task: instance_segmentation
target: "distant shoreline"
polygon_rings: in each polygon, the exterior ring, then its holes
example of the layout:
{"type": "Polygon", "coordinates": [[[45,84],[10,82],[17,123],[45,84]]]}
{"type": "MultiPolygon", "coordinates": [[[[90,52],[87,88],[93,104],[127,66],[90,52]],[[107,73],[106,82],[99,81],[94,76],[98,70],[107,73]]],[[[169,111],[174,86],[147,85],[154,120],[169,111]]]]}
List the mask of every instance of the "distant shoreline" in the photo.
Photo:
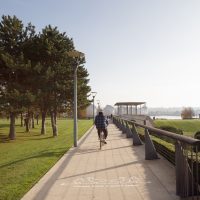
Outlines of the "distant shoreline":
{"type": "MultiPolygon", "coordinates": [[[[153,120],[153,117],[155,117],[155,119],[182,119],[181,116],[175,116],[165,115],[162,115],[158,116],[150,116],[153,120]]],[[[199,119],[199,117],[197,116],[192,117],[195,118],[199,119]]]]}
{"type": "Polygon", "coordinates": [[[181,116],[171,116],[163,115],[159,115],[161,116],[149,116],[153,119],[155,117],[155,119],[181,119],[181,116]]]}

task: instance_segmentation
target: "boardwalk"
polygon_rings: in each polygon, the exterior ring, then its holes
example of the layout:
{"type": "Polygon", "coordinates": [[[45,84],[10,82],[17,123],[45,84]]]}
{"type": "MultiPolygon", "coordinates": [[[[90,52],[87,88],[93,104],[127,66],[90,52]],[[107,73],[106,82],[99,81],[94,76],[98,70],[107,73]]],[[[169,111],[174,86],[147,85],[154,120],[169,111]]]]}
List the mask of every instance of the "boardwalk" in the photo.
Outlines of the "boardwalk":
{"type": "Polygon", "coordinates": [[[109,124],[109,137],[106,145],[104,145],[102,150],[99,150],[99,143],[97,139],[97,134],[95,128],[81,140],[77,148],[73,148],[66,154],[62,158],[21,200],[61,200],[65,199],[70,200],[154,200],[172,200],[179,199],[175,194],[175,178],[174,167],[169,162],[162,158],[158,160],[148,161],[144,160],[144,145],[136,147],[132,146],[132,140],[126,138],[113,124],[109,124]]]}

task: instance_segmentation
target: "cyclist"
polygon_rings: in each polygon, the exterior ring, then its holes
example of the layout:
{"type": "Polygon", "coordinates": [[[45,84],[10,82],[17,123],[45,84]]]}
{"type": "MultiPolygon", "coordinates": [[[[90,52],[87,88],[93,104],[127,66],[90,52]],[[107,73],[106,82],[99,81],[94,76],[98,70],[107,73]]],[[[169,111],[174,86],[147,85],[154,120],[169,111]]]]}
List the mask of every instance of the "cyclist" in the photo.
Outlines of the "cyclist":
{"type": "MultiPolygon", "coordinates": [[[[108,121],[105,116],[104,116],[102,111],[100,110],[98,114],[95,118],[95,124],[97,129],[99,140],[100,138],[100,134],[102,130],[104,134],[104,139],[106,139],[108,134],[107,128],[108,124],[108,121]]],[[[106,144],[107,144],[105,140],[104,142],[106,144]]]]}

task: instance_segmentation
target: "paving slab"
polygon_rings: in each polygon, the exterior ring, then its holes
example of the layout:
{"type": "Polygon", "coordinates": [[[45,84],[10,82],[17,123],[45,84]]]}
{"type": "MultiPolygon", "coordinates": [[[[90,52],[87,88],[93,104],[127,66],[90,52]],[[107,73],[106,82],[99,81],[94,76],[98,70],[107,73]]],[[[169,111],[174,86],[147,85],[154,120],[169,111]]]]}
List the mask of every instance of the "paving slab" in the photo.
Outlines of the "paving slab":
{"type": "Polygon", "coordinates": [[[144,145],[138,146],[132,146],[132,139],[128,138],[113,124],[109,124],[108,129],[108,134],[107,142],[100,151],[96,129],[94,128],[84,135],[78,144],[78,147],[70,149],[41,179],[21,200],[62,200],[66,199],[73,200],[131,200],[177,200],[180,198],[176,196],[175,187],[175,170],[173,165],[171,164],[161,156],[159,160],[145,160],[145,154],[144,145]]]}

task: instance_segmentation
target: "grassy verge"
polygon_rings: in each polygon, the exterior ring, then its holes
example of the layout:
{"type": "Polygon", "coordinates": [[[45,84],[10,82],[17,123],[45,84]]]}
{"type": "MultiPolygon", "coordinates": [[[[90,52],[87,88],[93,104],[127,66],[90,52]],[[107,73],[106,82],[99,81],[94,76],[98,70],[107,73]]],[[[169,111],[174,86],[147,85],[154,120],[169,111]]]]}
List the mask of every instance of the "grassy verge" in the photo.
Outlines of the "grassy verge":
{"type": "Polygon", "coordinates": [[[184,135],[193,137],[196,132],[199,131],[200,131],[200,120],[196,119],[192,120],[155,120],[154,122],[156,126],[157,127],[159,128],[161,126],[171,126],[177,128],[182,129],[184,133],[184,135]]]}
{"type": "MultiPolygon", "coordinates": [[[[43,175],[49,170],[64,153],[72,146],[73,142],[72,131],[73,133],[73,124],[72,120],[65,121],[67,120],[59,119],[58,124],[59,136],[55,138],[51,136],[52,134],[50,122],[48,119],[46,124],[47,132],[44,136],[40,135],[40,126],[36,126],[36,129],[31,129],[31,133],[25,133],[24,130],[25,128],[18,125],[16,126],[17,138],[15,141],[10,141],[4,140],[8,133],[9,121],[5,120],[0,120],[0,200],[13,200],[20,199],[40,178],[43,175]]],[[[92,125],[92,120],[79,120],[78,126],[79,130],[79,139],[92,125]]]]}
{"type": "MultiPolygon", "coordinates": [[[[169,150],[174,151],[176,151],[174,149],[174,145],[159,138],[151,135],[151,139],[156,142],[168,148],[169,150]]],[[[142,136],[143,136],[142,138],[144,138],[144,134],[145,134],[144,131],[144,129],[142,128],[137,128],[138,133],[142,136]]]]}

